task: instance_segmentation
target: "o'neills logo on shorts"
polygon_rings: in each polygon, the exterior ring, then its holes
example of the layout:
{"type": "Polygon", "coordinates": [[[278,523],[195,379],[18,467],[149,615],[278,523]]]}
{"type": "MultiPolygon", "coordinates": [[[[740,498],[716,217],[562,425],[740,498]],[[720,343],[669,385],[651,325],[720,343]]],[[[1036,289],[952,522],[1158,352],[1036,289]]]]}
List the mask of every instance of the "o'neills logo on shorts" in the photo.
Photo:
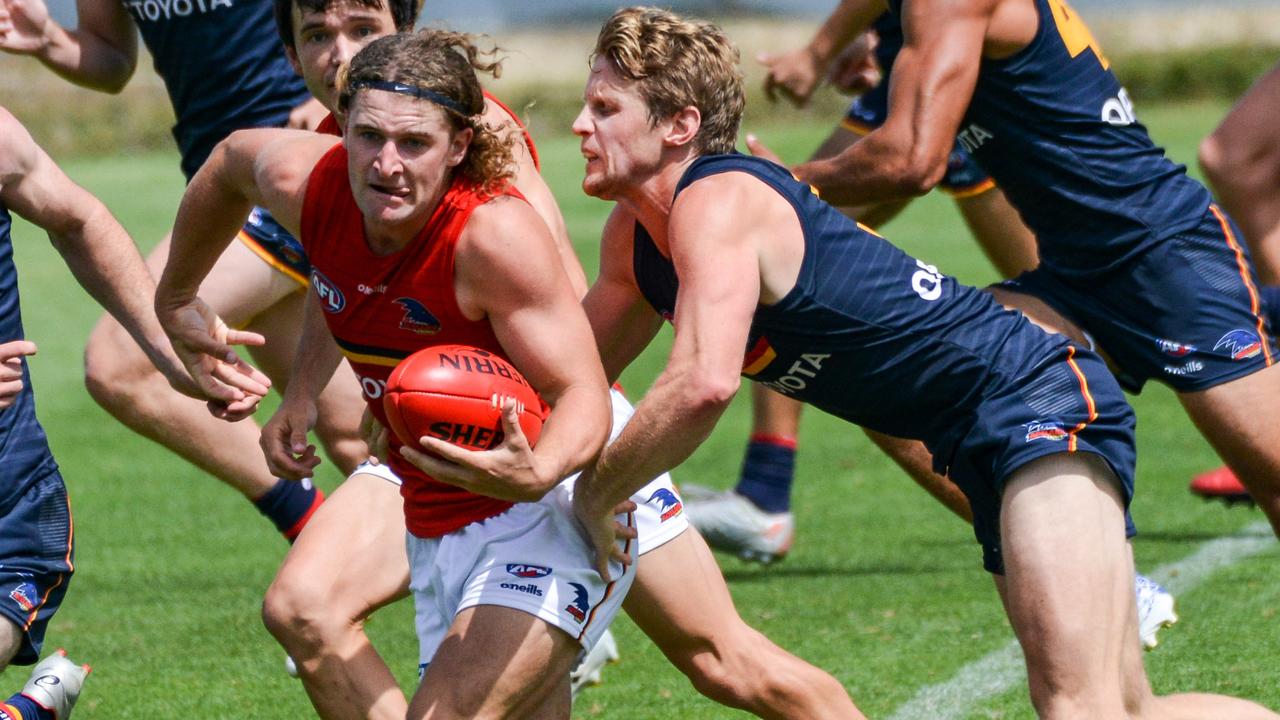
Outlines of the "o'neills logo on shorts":
{"type": "Polygon", "coordinates": [[[1027,442],[1040,439],[1055,440],[1063,440],[1069,435],[1059,422],[1034,422],[1026,425],[1027,429],[1025,440],[1027,442]]]}
{"type": "Polygon", "coordinates": [[[528,594],[539,597],[542,597],[544,594],[541,588],[533,584],[524,584],[508,583],[504,582],[499,585],[500,588],[528,594]]]}

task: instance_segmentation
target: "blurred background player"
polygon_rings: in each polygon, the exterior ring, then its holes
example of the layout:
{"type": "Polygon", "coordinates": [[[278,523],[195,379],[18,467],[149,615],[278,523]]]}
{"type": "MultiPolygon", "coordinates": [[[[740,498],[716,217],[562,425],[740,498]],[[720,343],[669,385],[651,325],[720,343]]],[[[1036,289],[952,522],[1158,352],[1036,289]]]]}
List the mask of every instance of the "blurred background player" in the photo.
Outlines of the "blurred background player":
{"type": "MultiPolygon", "coordinates": [[[[1199,151],[1200,165],[1219,202],[1239,225],[1250,250],[1261,283],[1258,289],[1272,334],[1280,330],[1280,126],[1273,115],[1280,104],[1280,68],[1279,64],[1258,81],[1239,101],[1214,132],[1202,142],[1199,151]]],[[[1221,498],[1230,503],[1250,500],[1249,492],[1227,466],[1196,476],[1189,485],[1192,492],[1206,498],[1221,498]]]]}
{"type": "MultiPolygon", "coordinates": [[[[731,491],[715,491],[695,485],[682,484],[690,519],[712,546],[747,560],[768,564],[786,554],[794,540],[794,521],[790,506],[802,404],[759,385],[752,385],[753,425],[737,485],[731,491]]],[[[800,106],[806,104],[824,76],[843,91],[862,92],[853,102],[843,120],[813,154],[811,160],[834,157],[884,122],[894,62],[902,46],[902,30],[896,16],[886,11],[867,32],[847,42],[842,27],[832,22],[824,23],[807,46],[796,51],[757,58],[768,68],[765,89],[770,100],[781,96],[800,106]]],[[[1034,237],[989,177],[957,142],[953,147],[940,187],[954,199],[957,210],[1002,278],[1012,277],[1037,265],[1034,237]]],[[[886,224],[911,202],[904,199],[872,205],[840,208],[846,215],[874,229],[886,224]]],[[[967,504],[960,493],[948,485],[931,485],[928,478],[921,484],[963,519],[970,520],[967,504]]]]}
{"type": "MultiPolygon", "coordinates": [[[[902,19],[905,37],[885,124],[836,157],[802,164],[793,170],[832,201],[888,199],[922,193],[938,182],[956,136],[1002,187],[1038,239],[1040,266],[993,289],[999,300],[1047,327],[1102,348],[1124,387],[1136,393],[1149,378],[1169,385],[1203,435],[1245,482],[1278,532],[1280,528],[1280,422],[1269,420],[1275,403],[1256,400],[1280,395],[1280,370],[1274,368],[1276,347],[1263,318],[1256,277],[1233,222],[1213,203],[1208,191],[1163,155],[1137,120],[1130,100],[1081,17],[1059,0],[989,0],[960,7],[923,0],[890,3],[902,19]]],[[[844,0],[831,17],[851,36],[869,25],[885,8],[878,0],[844,0]]],[[[890,449],[901,463],[923,464],[910,445],[890,449]]]]}
{"type": "MultiPolygon", "coordinates": [[[[155,284],[130,237],[98,200],[67,178],[14,117],[0,107],[0,438],[0,606],[0,672],[11,663],[28,666],[38,660],[48,623],[61,604],[74,569],[74,531],[66,489],[36,414],[26,358],[36,353],[36,344],[25,338],[20,309],[17,271],[13,261],[10,210],[45,230],[79,283],[120,322],[169,385],[193,396],[199,393],[169,345],[151,307],[155,284]]],[[[37,665],[23,692],[0,703],[0,717],[16,720],[67,720],[89,668],[74,665],[59,651],[37,665]]]]}
{"type": "Polygon", "coordinates": [[[1153,696],[1145,675],[1138,643],[1125,510],[1133,490],[1134,419],[1119,387],[1099,357],[999,306],[989,294],[958,284],[841,215],[781,166],[733,152],[744,103],[736,50],[717,27],[653,8],[625,8],[607,20],[598,37],[582,109],[574,124],[585,157],[584,192],[616,203],[602,238],[602,273],[585,300],[610,378],[637,358],[666,321],[676,329],[667,364],[620,435],[582,475],[574,502],[579,518],[595,544],[601,569],[615,542],[610,510],[654,474],[685,460],[711,433],[744,377],[776,387],[853,423],[925,441],[947,465],[971,502],[983,554],[1024,652],[1034,704],[1045,717],[1279,717],[1252,703],[1208,695],[1153,696]]]}
{"type": "MultiPolygon", "coordinates": [[[[71,82],[105,92],[118,92],[135,73],[139,32],[168,91],[177,122],[172,130],[181,154],[181,170],[189,180],[221,139],[237,128],[283,126],[314,128],[324,115],[282,53],[272,19],[272,0],[213,0],[165,5],[77,0],[78,27],[66,30],[50,17],[43,0],[0,0],[0,50],[30,55],[71,82]]],[[[161,444],[242,493],[291,541],[324,497],[308,482],[286,482],[271,475],[257,447],[258,429],[251,421],[228,425],[213,415],[243,416],[247,408],[210,407],[172,392],[117,321],[104,315],[86,347],[86,382],[95,400],[129,428],[161,444]]],[[[261,333],[267,343],[250,351],[281,389],[287,386],[309,269],[299,244],[266,214],[254,209],[209,278],[201,295],[229,325],[261,333]]],[[[350,382],[337,382],[323,397],[316,431],[323,446],[345,474],[368,455],[358,431],[360,401],[350,382]]],[[[157,275],[170,250],[167,237],[150,252],[148,266],[157,275]]],[[[338,376],[350,380],[350,371],[342,368],[338,376]]]]}

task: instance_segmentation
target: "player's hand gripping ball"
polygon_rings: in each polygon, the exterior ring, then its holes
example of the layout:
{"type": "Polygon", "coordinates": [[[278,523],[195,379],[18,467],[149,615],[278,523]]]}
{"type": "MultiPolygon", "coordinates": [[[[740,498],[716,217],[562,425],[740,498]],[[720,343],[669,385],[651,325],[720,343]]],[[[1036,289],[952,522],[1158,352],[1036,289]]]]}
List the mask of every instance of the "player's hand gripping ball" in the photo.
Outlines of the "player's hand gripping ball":
{"type": "Polygon", "coordinates": [[[517,403],[520,427],[531,447],[535,444],[547,413],[546,405],[524,378],[509,362],[490,352],[467,345],[440,345],[419,350],[400,362],[388,379],[383,401],[385,413],[392,432],[406,445],[420,450],[419,437],[435,437],[468,449],[485,450],[497,446],[503,439],[501,413],[505,404],[512,399],[517,403]]]}

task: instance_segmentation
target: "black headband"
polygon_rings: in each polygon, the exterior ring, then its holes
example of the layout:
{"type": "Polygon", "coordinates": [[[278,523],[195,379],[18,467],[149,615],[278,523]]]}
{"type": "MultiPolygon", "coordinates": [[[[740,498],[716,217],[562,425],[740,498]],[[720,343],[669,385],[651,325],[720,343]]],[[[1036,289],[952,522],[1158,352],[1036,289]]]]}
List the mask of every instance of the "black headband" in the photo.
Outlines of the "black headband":
{"type": "Polygon", "coordinates": [[[428,89],[396,82],[377,80],[357,80],[350,85],[351,94],[363,89],[374,89],[407,95],[432,102],[465,117],[470,115],[460,103],[445,95],[428,89]]]}

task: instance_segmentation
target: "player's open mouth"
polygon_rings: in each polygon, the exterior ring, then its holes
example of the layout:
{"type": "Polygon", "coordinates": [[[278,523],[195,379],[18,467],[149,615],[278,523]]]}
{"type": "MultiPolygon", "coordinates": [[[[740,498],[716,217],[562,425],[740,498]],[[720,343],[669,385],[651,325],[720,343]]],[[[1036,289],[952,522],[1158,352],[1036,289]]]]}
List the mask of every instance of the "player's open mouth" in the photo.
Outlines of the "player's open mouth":
{"type": "Polygon", "coordinates": [[[405,187],[395,187],[371,183],[370,182],[369,187],[376,192],[393,197],[401,198],[409,196],[409,188],[405,187]]]}

